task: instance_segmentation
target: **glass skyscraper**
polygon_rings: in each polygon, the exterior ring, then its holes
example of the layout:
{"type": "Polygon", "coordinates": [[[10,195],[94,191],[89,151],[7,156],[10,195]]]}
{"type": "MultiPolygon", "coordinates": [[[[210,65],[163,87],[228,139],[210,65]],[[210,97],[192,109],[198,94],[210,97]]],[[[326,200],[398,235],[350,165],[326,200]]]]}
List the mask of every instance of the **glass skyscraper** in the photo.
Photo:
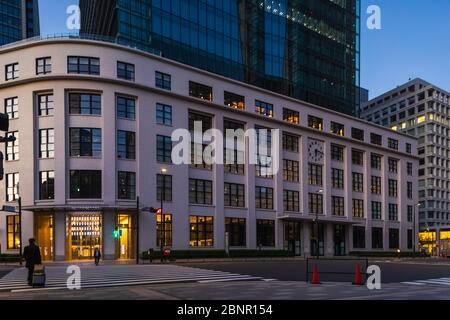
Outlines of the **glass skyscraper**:
{"type": "Polygon", "coordinates": [[[0,0],[0,46],[9,43],[36,36],[40,34],[39,26],[38,0],[0,0]]]}
{"type": "Polygon", "coordinates": [[[117,42],[150,51],[157,50],[165,57],[279,93],[348,114],[355,114],[359,104],[360,0],[141,0],[80,0],[82,17],[81,33],[113,37],[117,42]]]}

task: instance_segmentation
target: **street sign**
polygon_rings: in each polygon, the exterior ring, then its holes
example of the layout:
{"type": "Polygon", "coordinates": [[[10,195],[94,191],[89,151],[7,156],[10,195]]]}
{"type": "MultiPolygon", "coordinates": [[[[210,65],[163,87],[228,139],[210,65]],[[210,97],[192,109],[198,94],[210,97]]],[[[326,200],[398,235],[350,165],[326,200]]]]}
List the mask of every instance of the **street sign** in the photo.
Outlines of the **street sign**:
{"type": "Polygon", "coordinates": [[[2,211],[14,213],[17,213],[16,207],[14,206],[8,206],[4,205],[2,209],[2,211]]]}

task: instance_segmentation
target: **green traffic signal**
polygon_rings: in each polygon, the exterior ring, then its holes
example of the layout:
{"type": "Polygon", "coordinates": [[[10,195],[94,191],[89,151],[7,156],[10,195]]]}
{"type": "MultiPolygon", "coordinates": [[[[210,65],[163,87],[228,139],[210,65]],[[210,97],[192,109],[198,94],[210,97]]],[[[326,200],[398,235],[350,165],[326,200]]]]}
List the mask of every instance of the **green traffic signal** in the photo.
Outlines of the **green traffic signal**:
{"type": "Polygon", "coordinates": [[[115,239],[119,238],[119,232],[117,228],[113,231],[113,236],[115,239]]]}

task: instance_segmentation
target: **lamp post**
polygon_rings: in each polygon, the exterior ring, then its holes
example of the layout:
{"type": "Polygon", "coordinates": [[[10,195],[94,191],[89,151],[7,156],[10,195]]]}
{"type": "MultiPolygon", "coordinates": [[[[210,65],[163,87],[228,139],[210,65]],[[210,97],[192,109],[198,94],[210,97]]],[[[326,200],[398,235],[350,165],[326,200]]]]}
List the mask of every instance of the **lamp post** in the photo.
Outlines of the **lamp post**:
{"type": "Polygon", "coordinates": [[[416,253],[416,238],[417,234],[416,225],[416,207],[418,208],[417,211],[420,212],[420,208],[421,204],[419,203],[413,207],[413,257],[415,257],[416,253]]]}
{"type": "Polygon", "coordinates": [[[139,196],[137,196],[136,201],[136,208],[137,212],[136,219],[137,217],[136,232],[136,264],[139,264],[139,253],[140,255],[139,248],[139,234],[140,216],[140,200],[139,196]]]}
{"type": "Polygon", "coordinates": [[[23,244],[22,246],[23,241],[22,236],[22,200],[20,194],[19,181],[16,185],[17,193],[18,199],[17,197],[18,205],[19,225],[19,258],[20,266],[22,266],[23,244]]]}
{"type": "Polygon", "coordinates": [[[161,170],[161,175],[162,181],[161,185],[160,198],[161,203],[160,206],[161,213],[160,211],[161,218],[160,227],[160,246],[161,262],[163,262],[163,251],[164,243],[165,241],[163,240],[164,236],[165,223],[163,206],[164,202],[165,177],[166,173],[167,173],[167,169],[163,168],[161,170]]]}
{"type": "MultiPolygon", "coordinates": [[[[319,245],[319,238],[320,240],[319,233],[319,225],[318,208],[316,208],[315,218],[316,230],[316,256],[318,260],[320,256],[319,251],[320,246],[319,245]]],[[[316,192],[319,194],[323,194],[324,190],[322,189],[320,189],[316,192]]],[[[323,204],[322,202],[322,206],[323,208],[323,204]]]]}

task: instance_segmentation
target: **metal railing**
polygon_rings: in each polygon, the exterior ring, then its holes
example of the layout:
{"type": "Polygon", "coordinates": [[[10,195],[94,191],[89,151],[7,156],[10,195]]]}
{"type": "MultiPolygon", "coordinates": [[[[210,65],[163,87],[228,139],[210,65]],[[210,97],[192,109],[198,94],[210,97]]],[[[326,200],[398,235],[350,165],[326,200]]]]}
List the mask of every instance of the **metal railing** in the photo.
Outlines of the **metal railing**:
{"type": "Polygon", "coordinates": [[[125,47],[151,54],[162,56],[161,51],[153,48],[142,45],[137,44],[129,45],[125,40],[121,40],[113,37],[98,35],[87,34],[71,33],[56,33],[42,36],[38,36],[25,39],[10,43],[0,46],[0,50],[19,45],[28,43],[41,41],[62,40],[84,40],[97,41],[115,44],[125,47]]]}

